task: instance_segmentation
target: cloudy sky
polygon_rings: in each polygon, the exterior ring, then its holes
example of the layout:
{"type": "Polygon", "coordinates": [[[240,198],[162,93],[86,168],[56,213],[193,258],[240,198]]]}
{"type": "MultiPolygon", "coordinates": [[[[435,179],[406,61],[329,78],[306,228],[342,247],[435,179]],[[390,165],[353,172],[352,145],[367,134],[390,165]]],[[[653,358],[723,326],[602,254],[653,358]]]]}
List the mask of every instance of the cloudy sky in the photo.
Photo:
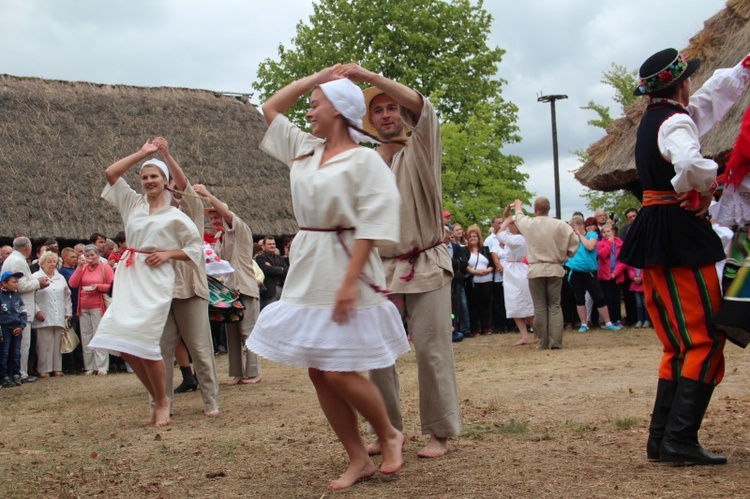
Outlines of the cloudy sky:
{"type": "MultiPolygon", "coordinates": [[[[171,86],[250,93],[260,61],[275,57],[279,42],[289,47],[298,22],[307,20],[312,11],[313,0],[60,0],[0,0],[0,73],[58,79],[144,86],[171,86]]],[[[564,218],[585,205],[579,196],[583,189],[570,172],[579,166],[571,151],[586,148],[604,134],[586,123],[596,115],[580,109],[591,99],[612,107],[614,117],[619,114],[611,88],[600,83],[601,75],[614,62],[635,70],[652,53],[666,47],[684,48],[692,35],[702,29],[703,22],[724,7],[725,0],[523,0],[486,0],[484,6],[494,18],[490,44],[507,50],[497,75],[508,81],[503,95],[518,106],[522,143],[510,146],[506,152],[521,156],[525,163],[521,170],[530,174],[529,189],[537,195],[554,197],[550,113],[549,104],[537,103],[537,94],[566,94],[570,98],[556,103],[561,176],[562,208],[564,218]]]]}

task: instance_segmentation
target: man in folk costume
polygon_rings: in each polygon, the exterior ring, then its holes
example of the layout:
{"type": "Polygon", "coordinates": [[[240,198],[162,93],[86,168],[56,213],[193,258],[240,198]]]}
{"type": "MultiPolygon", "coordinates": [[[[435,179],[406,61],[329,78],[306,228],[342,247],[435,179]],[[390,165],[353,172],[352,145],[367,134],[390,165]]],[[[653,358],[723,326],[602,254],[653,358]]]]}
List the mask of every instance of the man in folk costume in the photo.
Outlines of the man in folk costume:
{"type": "MultiPolygon", "coordinates": [[[[191,355],[203,402],[204,416],[215,416],[219,414],[218,385],[208,311],[209,296],[205,262],[202,258],[200,264],[194,267],[183,261],[173,261],[175,276],[173,297],[169,313],[160,342],[163,359],[173,359],[176,344],[181,337],[191,355]]],[[[167,141],[163,138],[158,137],[152,142],[158,146],[175,186],[175,197],[179,198],[177,207],[195,223],[198,230],[202,232],[204,217],[203,202],[190,185],[185,174],[177,162],[170,154],[167,141]]],[[[173,361],[165,362],[167,395],[174,401],[173,374],[173,361]]],[[[189,366],[180,368],[184,378],[193,377],[189,366]]]]}
{"type": "Polygon", "coordinates": [[[710,319],[721,304],[721,291],[714,263],[724,258],[722,245],[704,215],[708,208],[715,185],[717,163],[701,156],[699,138],[721,120],[740,97],[750,79],[749,58],[732,68],[719,70],[691,97],[691,76],[701,63],[696,59],[688,60],[674,49],[667,49],[654,54],[639,69],[639,84],[634,95],[648,95],[651,101],[638,128],[635,156],[642,194],[643,208],[634,222],[620,255],[622,261],[631,266],[644,269],[643,277],[647,308],[664,349],[647,447],[647,457],[654,461],[701,464],[725,464],[726,457],[706,451],[698,442],[697,434],[716,385],[721,381],[724,373],[724,335],[710,326],[710,319]]]}
{"type": "MultiPolygon", "coordinates": [[[[415,347],[419,372],[420,412],[422,432],[430,437],[426,446],[418,452],[419,457],[434,458],[442,456],[448,451],[447,438],[459,436],[461,429],[451,333],[451,283],[453,275],[451,258],[443,241],[444,233],[441,174],[441,153],[439,121],[431,102],[415,90],[352,63],[343,66],[340,74],[354,81],[371,84],[364,92],[367,110],[363,122],[366,131],[387,141],[378,147],[377,151],[395,175],[402,201],[401,212],[400,244],[379,249],[386,276],[386,286],[406,323],[415,347]],[[407,137],[407,124],[413,132],[407,137]]],[[[371,371],[370,378],[382,392],[392,425],[402,431],[403,422],[399,404],[398,375],[395,366],[371,371]]],[[[371,454],[380,452],[376,443],[368,448],[371,454]]]]}
{"type": "Polygon", "coordinates": [[[260,310],[259,290],[253,265],[252,251],[253,245],[252,233],[248,225],[202,185],[196,183],[194,187],[197,193],[207,198],[212,206],[205,210],[212,223],[217,229],[216,253],[223,259],[229,261],[235,271],[227,276],[225,285],[239,292],[245,308],[244,318],[241,322],[226,324],[226,329],[230,385],[259,383],[262,379],[259,356],[245,346],[256,323],[260,310]]]}

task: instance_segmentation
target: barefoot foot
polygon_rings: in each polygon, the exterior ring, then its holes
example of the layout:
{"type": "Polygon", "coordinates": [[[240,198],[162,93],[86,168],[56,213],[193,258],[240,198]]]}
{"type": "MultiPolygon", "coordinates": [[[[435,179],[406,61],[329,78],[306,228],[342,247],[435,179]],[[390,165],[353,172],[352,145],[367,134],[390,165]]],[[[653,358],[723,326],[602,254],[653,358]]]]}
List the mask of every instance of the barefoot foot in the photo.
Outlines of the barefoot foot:
{"type": "Polygon", "coordinates": [[[146,426],[152,425],[156,422],[154,410],[152,408],[150,418],[141,421],[141,425],[146,426]]]}
{"type": "Polygon", "coordinates": [[[382,441],[380,447],[382,452],[383,458],[379,471],[384,474],[391,474],[397,472],[403,465],[402,448],[403,450],[404,434],[395,429],[396,435],[392,438],[382,441]]]}
{"type": "Polygon", "coordinates": [[[242,383],[243,378],[241,376],[238,376],[234,377],[227,382],[227,385],[232,386],[242,383]]]}
{"type": "Polygon", "coordinates": [[[219,411],[217,408],[216,410],[210,411],[204,411],[204,416],[207,417],[215,417],[219,416],[219,411]]]}
{"type": "Polygon", "coordinates": [[[157,427],[162,427],[168,425],[170,421],[170,410],[171,404],[168,398],[165,404],[156,404],[154,407],[154,416],[155,420],[153,424],[157,427]]]}
{"type": "Polygon", "coordinates": [[[431,435],[430,440],[426,446],[422,450],[417,453],[418,457],[425,458],[436,458],[444,456],[448,451],[447,438],[442,438],[431,435]]]}
{"type": "Polygon", "coordinates": [[[368,455],[372,456],[381,454],[381,448],[380,443],[379,441],[375,441],[367,446],[366,448],[368,455]]]}
{"type": "Polygon", "coordinates": [[[369,460],[364,463],[355,465],[356,464],[351,464],[344,474],[341,475],[338,479],[331,482],[328,486],[328,490],[337,490],[347,488],[351,486],[358,481],[371,477],[376,473],[377,469],[373,463],[369,460]]]}
{"type": "Polygon", "coordinates": [[[263,378],[262,374],[251,378],[242,378],[240,381],[241,384],[256,384],[261,382],[263,378]]]}

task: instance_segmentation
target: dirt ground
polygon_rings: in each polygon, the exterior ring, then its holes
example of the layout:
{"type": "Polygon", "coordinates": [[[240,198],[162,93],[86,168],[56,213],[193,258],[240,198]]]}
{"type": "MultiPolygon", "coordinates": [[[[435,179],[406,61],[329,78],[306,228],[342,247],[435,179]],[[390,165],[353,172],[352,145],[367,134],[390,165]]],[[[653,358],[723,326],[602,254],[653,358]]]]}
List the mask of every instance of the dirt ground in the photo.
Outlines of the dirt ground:
{"type": "MultiPolygon", "coordinates": [[[[726,380],[717,388],[700,435],[704,447],[727,454],[729,465],[716,467],[676,467],[648,462],[645,457],[648,420],[653,401],[660,347],[651,330],[625,330],[619,333],[566,334],[564,350],[542,352],[532,347],[512,348],[517,338],[510,334],[469,339],[454,345],[464,430],[463,436],[450,442],[451,452],[444,458],[429,461],[415,457],[425,440],[420,434],[414,352],[399,359],[406,436],[404,468],[394,477],[379,476],[333,494],[325,486],[346,468],[345,454],[323,417],[305,370],[264,362],[264,382],[255,386],[220,386],[221,417],[211,419],[203,417],[199,392],[177,395],[172,423],[167,428],[141,427],[138,422],[148,415],[145,392],[133,374],[116,374],[105,377],[68,376],[44,380],[17,388],[0,390],[0,497],[168,497],[341,498],[664,497],[750,497],[750,438],[748,434],[750,357],[741,349],[728,344],[726,380]]],[[[219,378],[226,382],[226,355],[216,358],[219,378]]]]}

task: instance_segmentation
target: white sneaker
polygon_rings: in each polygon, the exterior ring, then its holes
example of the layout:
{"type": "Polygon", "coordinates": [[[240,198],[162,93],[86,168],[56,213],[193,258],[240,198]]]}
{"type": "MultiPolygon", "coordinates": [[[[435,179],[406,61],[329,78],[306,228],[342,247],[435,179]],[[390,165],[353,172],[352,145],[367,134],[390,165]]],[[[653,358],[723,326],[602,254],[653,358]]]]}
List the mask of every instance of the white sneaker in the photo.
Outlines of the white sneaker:
{"type": "Polygon", "coordinates": [[[645,320],[643,324],[643,328],[651,328],[652,326],[653,325],[649,322],[651,321],[645,320]]]}
{"type": "Polygon", "coordinates": [[[641,321],[637,321],[633,327],[638,329],[643,327],[643,322],[641,321]]]}

